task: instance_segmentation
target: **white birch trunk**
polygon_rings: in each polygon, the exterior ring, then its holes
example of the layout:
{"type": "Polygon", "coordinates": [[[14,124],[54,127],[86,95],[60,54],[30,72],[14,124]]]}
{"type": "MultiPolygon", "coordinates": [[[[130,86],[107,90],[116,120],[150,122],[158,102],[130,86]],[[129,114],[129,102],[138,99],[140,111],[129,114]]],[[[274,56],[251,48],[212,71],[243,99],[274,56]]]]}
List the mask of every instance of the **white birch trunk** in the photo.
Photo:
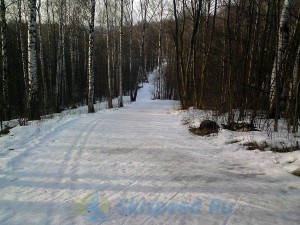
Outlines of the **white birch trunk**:
{"type": "Polygon", "coordinates": [[[133,49],[133,8],[134,0],[131,0],[130,7],[130,22],[129,41],[129,69],[130,69],[129,73],[130,91],[130,97],[131,101],[133,101],[132,78],[132,61],[133,55],[132,57],[133,49]]]}
{"type": "Polygon", "coordinates": [[[94,106],[93,102],[94,104],[94,29],[95,9],[95,0],[90,0],[90,13],[89,32],[89,46],[88,65],[88,112],[90,113],[94,113],[95,111],[94,106]]]}
{"type": "Polygon", "coordinates": [[[123,12],[124,8],[123,4],[123,0],[120,0],[120,19],[119,36],[120,40],[119,47],[119,94],[118,105],[119,107],[123,107],[123,81],[122,66],[123,64],[122,59],[122,55],[123,37],[123,12]]]}
{"type": "Polygon", "coordinates": [[[163,97],[163,82],[162,65],[162,36],[163,32],[162,28],[163,10],[163,0],[160,0],[160,18],[159,33],[158,50],[158,69],[159,67],[158,88],[157,86],[158,90],[157,97],[160,99],[164,98],[163,97]]]}
{"type": "Polygon", "coordinates": [[[142,23],[142,33],[141,50],[140,54],[141,62],[141,77],[145,82],[147,79],[146,72],[146,68],[145,51],[145,42],[146,34],[147,18],[148,0],[147,0],[143,2],[145,3],[141,3],[142,17],[143,22],[142,23]]]}
{"type": "Polygon", "coordinates": [[[289,39],[290,25],[292,18],[291,12],[296,0],[285,0],[284,3],[282,12],[280,18],[279,30],[278,34],[277,49],[276,57],[274,63],[271,77],[270,92],[270,97],[269,95],[270,103],[270,110],[271,110],[275,107],[276,99],[276,91],[277,83],[278,79],[281,74],[282,70],[283,62],[286,52],[289,39]]]}
{"type": "Polygon", "coordinates": [[[28,105],[30,110],[30,114],[29,118],[32,119],[40,119],[40,111],[38,103],[38,89],[37,68],[37,61],[36,42],[36,38],[37,34],[36,29],[36,16],[37,12],[36,5],[36,0],[30,0],[28,1],[29,5],[30,15],[28,30],[28,64],[29,84],[29,88],[28,105]]]}
{"type": "Polygon", "coordinates": [[[117,20],[118,4],[117,1],[119,0],[115,0],[114,3],[114,8],[113,25],[114,29],[113,30],[113,41],[112,60],[112,88],[113,88],[112,92],[114,96],[118,96],[118,91],[117,86],[118,88],[118,83],[119,79],[117,79],[118,77],[118,64],[117,51],[118,53],[117,43],[118,39],[117,34],[117,29],[118,25],[117,20]]]}

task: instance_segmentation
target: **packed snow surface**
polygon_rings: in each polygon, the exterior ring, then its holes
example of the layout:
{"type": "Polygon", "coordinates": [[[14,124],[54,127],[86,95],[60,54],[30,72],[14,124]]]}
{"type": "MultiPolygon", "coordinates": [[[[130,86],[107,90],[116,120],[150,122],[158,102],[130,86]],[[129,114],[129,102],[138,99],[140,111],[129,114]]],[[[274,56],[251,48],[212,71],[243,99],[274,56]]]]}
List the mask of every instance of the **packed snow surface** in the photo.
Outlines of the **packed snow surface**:
{"type": "MultiPolygon", "coordinates": [[[[188,132],[187,127],[182,125],[180,114],[176,113],[179,104],[175,101],[151,100],[151,84],[146,84],[139,92],[138,101],[121,109],[103,110],[93,114],[84,114],[66,115],[59,119],[55,118],[33,123],[26,127],[15,127],[8,136],[0,137],[0,225],[25,225],[112,224],[227,224],[272,225],[277,224],[298,225],[300,220],[300,178],[290,174],[283,169],[281,164],[275,164],[274,160],[277,156],[271,152],[260,152],[246,151],[238,145],[226,144],[229,134],[222,130],[219,137],[198,137],[188,132]]],[[[297,160],[298,152],[282,156],[286,167],[290,161],[297,160]]]]}

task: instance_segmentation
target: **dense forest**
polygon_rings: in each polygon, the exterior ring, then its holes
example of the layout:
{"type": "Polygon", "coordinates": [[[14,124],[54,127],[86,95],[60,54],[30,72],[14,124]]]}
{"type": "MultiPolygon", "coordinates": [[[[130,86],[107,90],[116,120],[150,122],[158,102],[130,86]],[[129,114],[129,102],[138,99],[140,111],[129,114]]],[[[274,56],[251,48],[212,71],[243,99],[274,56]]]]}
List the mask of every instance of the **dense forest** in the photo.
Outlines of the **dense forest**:
{"type": "Polygon", "coordinates": [[[136,100],[141,83],[147,82],[147,73],[157,70],[154,98],[179,100],[183,109],[194,107],[205,110],[212,110],[219,115],[225,115],[228,124],[245,120],[253,124],[257,118],[265,118],[274,120],[274,130],[278,131],[278,119],[285,118],[290,131],[297,132],[300,116],[300,94],[299,90],[300,76],[300,2],[296,0],[184,0],[180,1],[156,0],[17,0],[1,0],[1,42],[0,121],[18,118],[22,124],[28,120],[37,119],[44,115],[87,104],[90,113],[94,112],[93,103],[97,101],[107,101],[109,108],[113,107],[111,99],[118,97],[119,107],[123,106],[123,95],[129,95],[132,101],[136,100]]]}

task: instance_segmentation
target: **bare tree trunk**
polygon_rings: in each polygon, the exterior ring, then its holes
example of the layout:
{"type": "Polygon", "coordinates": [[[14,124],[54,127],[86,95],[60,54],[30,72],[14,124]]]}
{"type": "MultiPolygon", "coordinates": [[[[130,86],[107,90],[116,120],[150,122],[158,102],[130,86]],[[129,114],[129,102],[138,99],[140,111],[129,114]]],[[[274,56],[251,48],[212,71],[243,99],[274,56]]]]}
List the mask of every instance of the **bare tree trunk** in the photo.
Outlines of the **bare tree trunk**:
{"type": "Polygon", "coordinates": [[[26,55],[24,39],[22,29],[22,1],[20,0],[18,0],[18,14],[19,32],[19,38],[20,42],[21,54],[22,68],[25,91],[25,103],[27,102],[28,92],[27,94],[28,88],[28,79],[29,81],[28,74],[28,64],[26,61],[26,55]]]}
{"type": "Polygon", "coordinates": [[[114,97],[118,97],[118,88],[117,90],[118,84],[118,80],[120,79],[117,79],[118,75],[118,64],[117,51],[118,53],[117,44],[117,29],[118,25],[117,21],[118,1],[116,0],[114,0],[114,7],[113,26],[114,28],[112,34],[113,32],[113,41],[112,60],[112,88],[113,88],[112,92],[114,96],[114,97]]]}
{"type": "Polygon", "coordinates": [[[130,7],[130,23],[129,40],[129,71],[130,69],[129,73],[130,91],[130,97],[132,103],[133,101],[133,95],[132,78],[132,72],[133,54],[133,8],[134,0],[131,0],[130,7]]]}
{"type": "Polygon", "coordinates": [[[123,4],[123,0],[120,0],[120,19],[119,36],[120,40],[119,47],[119,94],[118,105],[119,107],[123,107],[123,82],[122,65],[123,67],[122,57],[123,51],[122,53],[123,41],[123,11],[124,7],[123,4]]]}
{"type": "Polygon", "coordinates": [[[147,81],[146,70],[145,50],[146,35],[147,21],[147,16],[149,0],[145,0],[144,3],[141,3],[142,19],[143,20],[142,25],[142,32],[141,49],[141,66],[141,78],[145,81],[147,81]]]}
{"type": "Polygon", "coordinates": [[[111,49],[110,38],[110,28],[109,23],[110,25],[109,17],[108,4],[107,0],[105,0],[106,16],[106,21],[107,35],[106,39],[107,43],[107,64],[108,82],[108,108],[113,108],[112,97],[112,87],[111,70],[111,57],[110,53],[111,49]]]}
{"type": "Polygon", "coordinates": [[[6,12],[6,8],[5,1],[1,0],[1,25],[2,45],[2,87],[3,85],[2,94],[3,98],[1,106],[2,112],[4,115],[7,120],[8,118],[9,109],[8,88],[8,67],[7,48],[7,31],[6,12]]]}
{"type": "Polygon", "coordinates": [[[229,0],[227,8],[228,9],[226,25],[228,38],[229,59],[228,72],[227,70],[228,78],[227,90],[228,98],[228,124],[230,124],[234,122],[233,104],[232,97],[233,97],[232,92],[232,67],[233,63],[232,42],[233,40],[231,26],[231,22],[230,18],[232,2],[233,1],[229,0]]]}
{"type": "MultiPolygon", "coordinates": [[[[201,86],[200,90],[199,99],[196,99],[196,105],[200,108],[202,103],[204,91],[205,78],[205,74],[207,67],[208,61],[210,54],[213,41],[214,37],[216,20],[217,14],[217,9],[218,5],[217,1],[213,2],[215,3],[213,12],[213,19],[211,33],[209,33],[210,29],[209,26],[210,18],[211,16],[209,12],[211,11],[210,5],[209,3],[207,11],[208,15],[208,16],[206,24],[205,36],[206,48],[204,51],[201,68],[200,74],[201,86]]],[[[196,60],[194,57],[194,64],[196,60]]],[[[195,73],[195,70],[193,70],[193,73],[195,73]]],[[[194,52],[194,56],[195,58],[195,54],[194,52]]]]}
{"type": "Polygon", "coordinates": [[[163,81],[162,66],[162,44],[163,24],[163,0],[160,0],[160,15],[159,32],[158,50],[158,71],[159,75],[158,78],[157,93],[157,97],[158,99],[162,99],[163,97],[163,84],[162,79],[163,81]]]}
{"type": "Polygon", "coordinates": [[[36,0],[29,0],[30,18],[28,28],[28,60],[29,82],[29,90],[28,103],[27,105],[29,109],[29,118],[32,119],[40,119],[40,110],[38,98],[38,88],[37,67],[37,63],[36,42],[36,35],[37,37],[36,28],[36,11],[37,13],[36,4],[36,0]]]}
{"type": "Polygon", "coordinates": [[[42,30],[41,13],[41,0],[39,0],[38,9],[39,27],[39,33],[40,53],[39,55],[41,67],[41,71],[43,87],[43,101],[44,109],[46,113],[49,111],[48,96],[48,90],[47,85],[48,81],[46,78],[45,68],[44,59],[44,52],[42,36],[42,30]]]}
{"type": "Polygon", "coordinates": [[[140,82],[148,82],[148,80],[146,72],[146,68],[145,51],[146,32],[147,24],[147,16],[149,0],[145,0],[145,1],[140,0],[141,15],[142,23],[141,39],[140,50],[140,55],[138,75],[136,82],[134,93],[132,97],[131,98],[132,101],[136,101],[138,89],[140,88],[139,86],[140,82]]]}
{"type": "Polygon", "coordinates": [[[56,100],[55,102],[56,112],[60,112],[61,110],[62,97],[61,94],[62,76],[62,39],[63,27],[62,23],[63,17],[62,19],[63,9],[63,1],[65,0],[61,0],[60,5],[59,24],[59,30],[58,43],[57,60],[56,75],[56,79],[55,96],[56,100]]]}
{"type": "MultiPolygon", "coordinates": [[[[54,102],[55,95],[52,95],[56,92],[53,90],[52,76],[53,72],[52,64],[53,66],[53,55],[51,51],[52,46],[51,43],[51,18],[49,10],[50,5],[49,0],[46,0],[46,4],[47,20],[48,25],[47,28],[48,28],[47,35],[47,51],[48,57],[47,66],[47,70],[49,82],[49,98],[48,96],[49,104],[49,112],[53,110],[54,108],[54,102]]],[[[51,5],[53,8],[52,4],[51,2],[51,5]]]]}
{"type": "MultiPolygon", "coordinates": [[[[83,36],[84,44],[84,76],[88,77],[88,55],[89,47],[86,40],[87,39],[86,37],[86,33],[87,32],[83,31],[84,32],[83,36]]],[[[86,93],[86,89],[84,92],[84,98],[88,104],[88,92],[87,94],[88,90],[86,93]]],[[[81,88],[82,86],[82,80],[81,82],[81,88]]]]}
{"type": "Polygon", "coordinates": [[[75,91],[74,95],[77,103],[80,99],[79,98],[80,95],[79,94],[80,81],[79,64],[80,64],[79,61],[79,54],[80,56],[79,49],[79,43],[78,36],[76,36],[75,39],[75,67],[76,83],[74,93],[75,91]]]}
{"type": "MultiPolygon", "coordinates": [[[[200,2],[195,1],[194,4],[192,1],[193,7],[192,5],[193,10],[192,14],[193,20],[193,27],[192,36],[190,41],[190,45],[186,68],[185,77],[186,75],[185,84],[185,89],[186,97],[190,102],[193,97],[196,98],[194,100],[197,106],[200,101],[201,104],[201,97],[202,99],[201,93],[203,89],[204,81],[204,75],[203,70],[202,68],[201,75],[201,85],[199,97],[200,100],[198,101],[197,97],[193,96],[197,96],[195,92],[193,95],[192,96],[191,89],[195,91],[195,87],[191,88],[191,79],[195,80],[195,70],[194,72],[195,67],[196,55],[195,50],[197,38],[199,32],[200,20],[201,11],[203,6],[202,5],[202,1],[198,1],[200,2]]],[[[191,102],[188,104],[190,105],[193,103],[191,102]]],[[[200,65],[203,67],[204,69],[204,65],[200,65]]],[[[206,31],[207,29],[209,27],[206,27],[206,31]]]]}
{"type": "Polygon", "coordinates": [[[56,95],[56,111],[59,112],[61,111],[64,104],[65,83],[65,72],[66,74],[65,65],[65,16],[64,16],[66,5],[66,0],[61,0],[60,4],[59,27],[58,49],[57,56],[57,61],[56,82],[56,87],[55,91],[56,95]]]}
{"type": "Polygon", "coordinates": [[[93,113],[95,112],[94,105],[94,29],[95,9],[95,0],[90,0],[90,13],[89,30],[89,47],[88,66],[88,111],[89,113],[93,113]]]}
{"type": "Polygon", "coordinates": [[[279,109],[280,97],[279,88],[280,84],[279,84],[282,74],[283,66],[289,40],[292,16],[291,14],[292,8],[295,4],[295,0],[285,0],[284,3],[282,12],[280,18],[278,30],[277,42],[276,47],[277,51],[273,67],[271,79],[270,92],[270,112],[274,112],[275,109],[275,114],[274,131],[277,132],[278,130],[279,109]]]}
{"type": "Polygon", "coordinates": [[[75,106],[77,101],[75,97],[76,89],[76,74],[75,54],[75,49],[74,44],[75,46],[74,38],[72,32],[70,32],[69,40],[70,42],[70,52],[71,70],[71,82],[72,98],[72,102],[73,106],[75,106]]]}
{"type": "Polygon", "coordinates": [[[295,105],[294,114],[293,129],[293,133],[294,133],[298,132],[298,128],[299,124],[298,120],[299,118],[299,112],[300,106],[299,108],[300,96],[300,48],[299,46],[298,53],[297,60],[296,60],[294,72],[295,90],[295,105]]]}
{"type": "Polygon", "coordinates": [[[66,0],[64,0],[64,6],[63,11],[64,11],[63,15],[62,38],[62,59],[61,75],[62,73],[61,96],[62,96],[61,98],[62,102],[61,103],[63,107],[66,105],[66,85],[67,87],[66,78],[66,0]]]}
{"type": "Polygon", "coordinates": [[[181,107],[184,108],[185,108],[185,102],[183,97],[182,88],[182,84],[180,72],[180,58],[179,39],[179,20],[178,15],[177,4],[176,0],[173,0],[173,9],[175,24],[175,32],[173,33],[173,37],[175,46],[176,58],[176,67],[177,85],[177,92],[178,90],[179,99],[181,103],[181,107]]]}

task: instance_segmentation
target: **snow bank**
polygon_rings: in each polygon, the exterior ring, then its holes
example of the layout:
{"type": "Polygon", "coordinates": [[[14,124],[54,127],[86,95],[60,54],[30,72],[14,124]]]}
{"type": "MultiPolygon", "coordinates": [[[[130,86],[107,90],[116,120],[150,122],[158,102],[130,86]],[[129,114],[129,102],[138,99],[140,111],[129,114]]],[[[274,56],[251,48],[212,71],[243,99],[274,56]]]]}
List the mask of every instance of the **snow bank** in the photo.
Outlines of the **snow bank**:
{"type": "MultiPolygon", "coordinates": [[[[273,132],[271,128],[266,129],[262,128],[262,131],[237,132],[221,129],[218,135],[213,135],[210,137],[203,137],[207,139],[212,139],[216,146],[223,147],[221,146],[226,146],[234,149],[234,151],[244,150],[247,148],[244,145],[248,143],[256,143],[260,145],[264,143],[271,147],[284,148],[292,146],[299,146],[300,142],[299,137],[299,133],[295,134],[290,134],[285,127],[285,122],[281,120],[279,124],[280,124],[280,128],[278,133],[273,132]]],[[[279,164],[284,171],[294,174],[296,173],[300,173],[300,151],[285,153],[274,153],[270,151],[271,149],[266,148],[264,153],[258,150],[253,151],[249,151],[245,154],[263,154],[270,159],[270,154],[274,163],[275,164],[279,164]]],[[[182,119],[182,123],[188,127],[199,127],[201,122],[208,119],[212,120],[217,122],[219,126],[225,121],[225,117],[220,117],[216,115],[210,111],[204,111],[193,108],[188,109],[190,110],[185,110],[174,112],[180,115],[182,119]]]]}

